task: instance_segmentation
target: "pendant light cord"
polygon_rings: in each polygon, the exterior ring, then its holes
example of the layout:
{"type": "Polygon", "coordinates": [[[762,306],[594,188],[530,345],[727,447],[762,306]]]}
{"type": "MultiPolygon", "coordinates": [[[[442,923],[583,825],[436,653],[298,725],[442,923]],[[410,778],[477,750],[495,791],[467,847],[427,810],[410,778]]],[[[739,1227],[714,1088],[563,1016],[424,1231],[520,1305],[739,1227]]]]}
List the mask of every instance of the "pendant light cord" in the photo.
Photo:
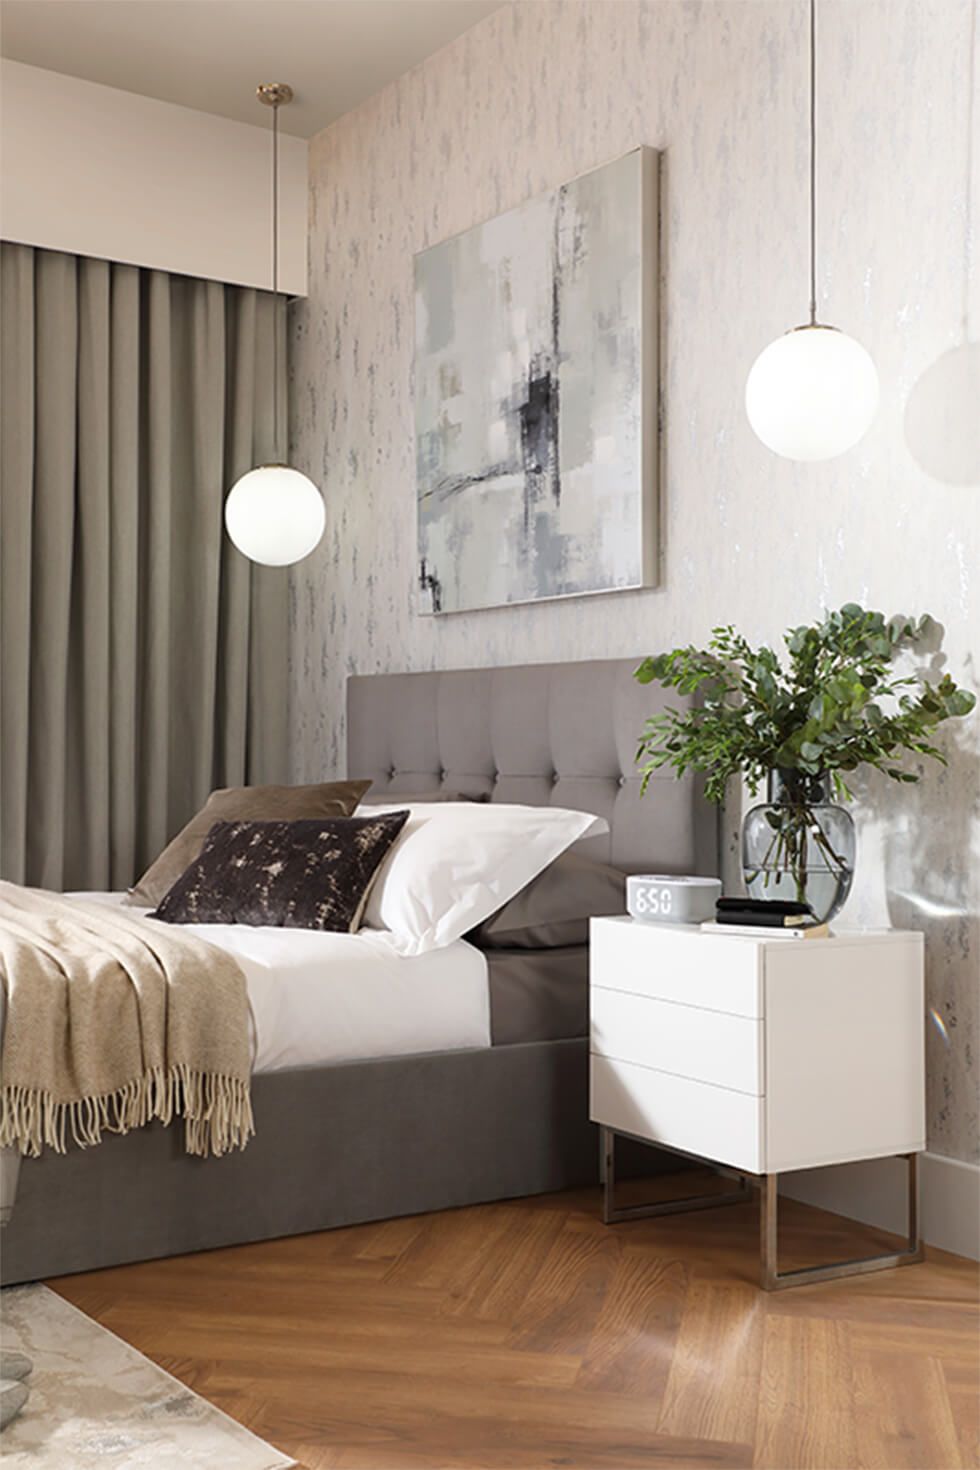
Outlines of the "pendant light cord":
{"type": "Polygon", "coordinates": [[[275,463],[282,463],[280,436],[279,369],[278,334],[279,327],[278,244],[279,197],[279,148],[278,125],[279,103],[273,105],[272,215],[273,317],[273,398],[274,404],[273,449],[275,463]]]}
{"type": "Polygon", "coordinates": [[[816,275],[816,0],[810,0],[810,222],[810,326],[817,326],[816,275]]]}

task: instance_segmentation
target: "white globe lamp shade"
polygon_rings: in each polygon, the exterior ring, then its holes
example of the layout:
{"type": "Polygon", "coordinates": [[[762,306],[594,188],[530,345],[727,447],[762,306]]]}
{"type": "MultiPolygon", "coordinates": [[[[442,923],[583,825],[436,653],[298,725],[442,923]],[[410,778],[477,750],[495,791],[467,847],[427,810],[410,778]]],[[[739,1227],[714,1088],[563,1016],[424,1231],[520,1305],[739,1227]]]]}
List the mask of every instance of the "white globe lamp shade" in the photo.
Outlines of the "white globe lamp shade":
{"type": "Polygon", "coordinates": [[[287,466],[271,465],[253,469],[240,478],[231,489],[225,503],[225,525],[232,542],[248,559],[269,566],[286,566],[302,560],[317,546],[325,528],[325,510],[323,499],[315,484],[304,474],[287,466]]]}
{"type": "Polygon", "coordinates": [[[878,374],[870,354],[854,339],[831,326],[811,325],[792,330],[769,344],[756,359],[747,378],[745,396],[747,416],[756,436],[773,452],[796,461],[820,461],[841,455],[862,440],[876,415],[879,398],[878,374]]]}

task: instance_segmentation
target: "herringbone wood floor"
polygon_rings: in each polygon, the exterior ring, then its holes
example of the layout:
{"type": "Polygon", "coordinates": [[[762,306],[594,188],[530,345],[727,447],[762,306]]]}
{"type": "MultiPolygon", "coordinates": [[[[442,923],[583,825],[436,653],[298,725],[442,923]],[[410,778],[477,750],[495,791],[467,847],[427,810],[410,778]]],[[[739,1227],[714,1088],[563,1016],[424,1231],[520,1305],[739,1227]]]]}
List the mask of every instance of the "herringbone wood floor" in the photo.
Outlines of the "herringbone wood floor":
{"type": "MultiPolygon", "coordinates": [[[[972,1263],[933,1251],[924,1265],[769,1295],[756,1288],[757,1212],[755,1204],[603,1227],[595,1190],[409,1218],[66,1278],[48,1284],[240,1421],[312,1470],[544,1470],[548,1467],[737,1467],[949,1470],[978,1463],[978,1275],[972,1263]]],[[[780,1216],[786,1266],[878,1250],[888,1238],[788,1201],[780,1216]]]]}

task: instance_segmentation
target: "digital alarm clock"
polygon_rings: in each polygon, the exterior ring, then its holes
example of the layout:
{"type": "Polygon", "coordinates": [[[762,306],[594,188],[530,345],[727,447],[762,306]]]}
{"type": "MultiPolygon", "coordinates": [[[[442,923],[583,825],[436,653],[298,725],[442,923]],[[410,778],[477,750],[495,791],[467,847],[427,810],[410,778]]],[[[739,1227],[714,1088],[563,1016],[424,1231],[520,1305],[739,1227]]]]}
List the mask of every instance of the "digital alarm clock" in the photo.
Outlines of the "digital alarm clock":
{"type": "Polygon", "coordinates": [[[666,875],[634,875],[627,878],[627,910],[634,919],[655,923],[697,924],[715,918],[715,905],[722,892],[721,880],[706,877],[666,875]]]}

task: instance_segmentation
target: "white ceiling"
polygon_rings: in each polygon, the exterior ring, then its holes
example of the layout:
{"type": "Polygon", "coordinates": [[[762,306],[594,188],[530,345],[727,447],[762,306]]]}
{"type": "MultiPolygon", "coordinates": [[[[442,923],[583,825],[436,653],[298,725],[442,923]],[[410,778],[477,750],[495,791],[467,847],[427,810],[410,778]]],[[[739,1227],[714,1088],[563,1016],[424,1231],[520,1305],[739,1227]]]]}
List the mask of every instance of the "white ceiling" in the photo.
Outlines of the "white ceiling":
{"type": "Polygon", "coordinates": [[[500,7],[501,0],[2,0],[0,7],[0,53],[14,60],[257,125],[267,125],[268,113],[254,97],[257,83],[284,80],[293,87],[296,100],[279,114],[282,131],[308,138],[500,7]]]}

